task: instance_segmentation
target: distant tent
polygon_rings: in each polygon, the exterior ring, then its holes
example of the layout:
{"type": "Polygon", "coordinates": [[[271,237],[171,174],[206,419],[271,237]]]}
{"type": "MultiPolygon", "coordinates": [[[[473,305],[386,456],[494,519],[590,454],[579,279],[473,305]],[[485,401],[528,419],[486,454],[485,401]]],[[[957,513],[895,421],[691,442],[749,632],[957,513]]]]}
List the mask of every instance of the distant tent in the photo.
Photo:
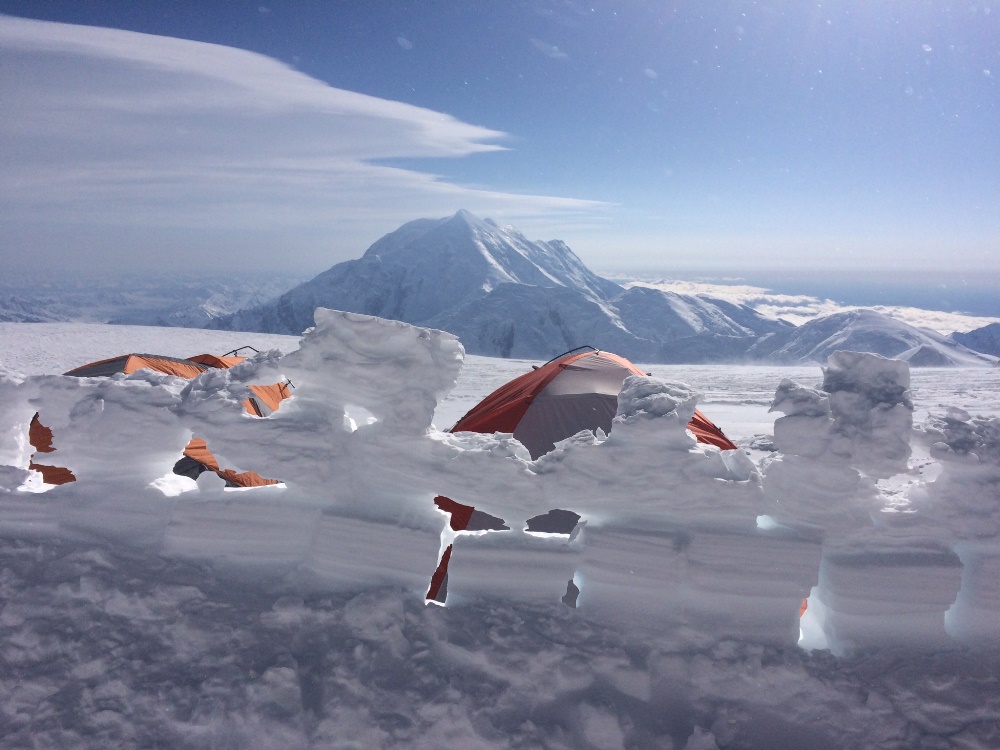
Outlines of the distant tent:
{"type": "MultiPolygon", "coordinates": [[[[109,377],[117,373],[130,374],[142,368],[184,378],[191,379],[210,369],[228,369],[247,359],[238,355],[240,348],[223,355],[201,354],[188,358],[178,358],[161,355],[132,353],[97,361],[73,369],[63,374],[76,377],[109,377]]],[[[174,467],[175,474],[197,478],[204,470],[211,470],[225,480],[228,486],[250,487],[277,484],[278,480],[264,478],[253,472],[237,472],[231,469],[222,469],[202,438],[193,438],[184,449],[183,456],[174,467]]],[[[243,403],[244,410],[252,416],[265,417],[278,410],[281,402],[290,396],[291,382],[283,382],[270,385],[249,385],[251,394],[243,403]]],[[[52,430],[42,425],[36,413],[29,430],[29,440],[38,452],[52,452],[52,430]]],[[[69,469],[36,464],[32,462],[28,467],[40,471],[46,484],[62,484],[76,480],[69,469]]]]}
{"type": "MultiPolygon", "coordinates": [[[[457,422],[450,432],[512,433],[528,450],[533,460],[554,449],[555,443],[584,430],[610,432],[617,409],[617,398],[626,377],[647,375],[629,361],[617,355],[592,349],[585,351],[571,351],[505,384],[488,396],[457,422]]],[[[733,450],[739,448],[697,409],[687,427],[699,442],[714,445],[724,450],[733,450]]]]}
{"type": "Polygon", "coordinates": [[[144,354],[128,354],[97,361],[67,371],[64,375],[79,377],[107,377],[119,373],[130,374],[141,369],[147,369],[184,378],[194,378],[211,367],[189,359],[182,359],[158,355],[144,354]]]}
{"type": "MultiPolygon", "coordinates": [[[[184,359],[152,354],[128,354],[98,361],[72,369],[64,374],[79,377],[105,377],[120,373],[129,374],[141,369],[148,369],[185,378],[193,378],[210,369],[227,369],[244,361],[247,357],[237,356],[237,352],[250,347],[243,347],[223,355],[200,354],[184,359]]],[[[290,383],[284,382],[271,385],[248,385],[252,395],[243,402],[244,409],[253,416],[265,417],[277,410],[281,402],[290,396],[290,383]]]]}

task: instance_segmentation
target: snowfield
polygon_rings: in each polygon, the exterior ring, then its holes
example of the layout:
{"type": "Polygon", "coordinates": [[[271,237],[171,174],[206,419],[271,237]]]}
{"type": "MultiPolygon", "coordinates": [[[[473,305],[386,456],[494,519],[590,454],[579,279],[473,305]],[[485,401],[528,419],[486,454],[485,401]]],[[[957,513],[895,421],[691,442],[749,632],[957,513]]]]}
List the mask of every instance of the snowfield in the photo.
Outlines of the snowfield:
{"type": "Polygon", "coordinates": [[[825,367],[647,366],[652,377],[627,379],[611,435],[580,433],[535,462],[511,436],[442,433],[483,396],[537,362],[466,357],[452,335],[366,316],[317,310],[317,326],[304,337],[73,324],[0,324],[0,747],[7,748],[668,748],[692,750],[812,748],[996,748],[1000,738],[1000,370],[984,368],[908,369],[905,363],[842,351],[825,367]],[[132,350],[180,357],[250,344],[264,352],[231,370],[209,371],[192,381],[144,371],[105,380],[59,377],[69,367],[132,350]],[[283,486],[231,492],[210,472],[195,481],[169,473],[191,435],[202,436],[225,464],[283,480],[283,486]],[[34,460],[71,468],[78,481],[41,492],[25,433],[35,411],[53,431],[55,451],[34,460]],[[510,531],[454,534],[431,500],[440,493],[505,520],[510,531]],[[267,420],[245,416],[240,407],[248,385],[282,378],[294,382],[294,396],[267,420]],[[745,450],[726,452],[696,443],[685,427],[696,405],[745,450]],[[553,509],[573,510],[583,519],[570,536],[525,533],[525,520],[553,509]],[[446,607],[423,601],[440,554],[453,542],[446,607]]]}

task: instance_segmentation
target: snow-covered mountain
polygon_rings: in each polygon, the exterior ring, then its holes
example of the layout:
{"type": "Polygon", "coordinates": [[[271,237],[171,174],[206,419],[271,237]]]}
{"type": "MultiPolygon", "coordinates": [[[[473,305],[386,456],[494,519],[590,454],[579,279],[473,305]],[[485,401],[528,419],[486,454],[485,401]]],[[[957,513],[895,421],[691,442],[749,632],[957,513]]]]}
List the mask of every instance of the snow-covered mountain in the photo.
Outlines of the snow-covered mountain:
{"type": "Polygon", "coordinates": [[[982,353],[1000,357],[1000,323],[993,323],[966,333],[960,332],[952,333],[949,338],[966,347],[982,353]]]}
{"type": "Polygon", "coordinates": [[[886,315],[871,310],[859,309],[819,318],[792,329],[764,336],[747,350],[749,358],[785,363],[822,362],[835,351],[844,350],[875,353],[885,357],[904,360],[915,366],[983,365],[992,363],[993,358],[971,350],[933,331],[914,327],[886,315]]]}
{"type": "Polygon", "coordinates": [[[421,324],[486,295],[503,284],[515,284],[546,288],[566,287],[598,303],[622,291],[619,286],[592,273],[563,242],[531,242],[512,227],[480,219],[463,210],[445,219],[420,219],[406,224],[375,242],[360,259],[340,263],[267,304],[242,311],[213,323],[211,327],[296,334],[313,324],[313,309],[323,306],[421,324]]]}
{"type": "Polygon", "coordinates": [[[0,322],[28,323],[51,322],[64,322],[69,319],[62,313],[18,296],[0,297],[0,322]]]}
{"type": "Polygon", "coordinates": [[[695,359],[703,362],[706,352],[725,351],[727,357],[738,356],[760,335],[790,328],[790,324],[764,318],[748,307],[648,288],[626,289],[591,272],[562,241],[530,241],[514,228],[461,211],[443,220],[422,219],[408,223],[374,243],[360,259],[337,265],[270,302],[211,322],[211,328],[295,334],[312,325],[314,308],[325,307],[379,316],[442,329],[458,334],[469,353],[508,357],[548,358],[567,349],[587,344],[614,351],[641,362],[683,361],[678,352],[702,351],[695,359]],[[725,338],[725,347],[705,346],[705,342],[725,338]]]}

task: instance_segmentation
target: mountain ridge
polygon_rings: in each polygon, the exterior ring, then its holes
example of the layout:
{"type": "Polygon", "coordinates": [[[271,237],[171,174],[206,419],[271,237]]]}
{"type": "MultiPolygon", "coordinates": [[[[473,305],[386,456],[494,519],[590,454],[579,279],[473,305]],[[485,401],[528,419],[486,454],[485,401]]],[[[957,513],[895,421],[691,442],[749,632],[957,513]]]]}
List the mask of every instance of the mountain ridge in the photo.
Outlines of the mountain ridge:
{"type": "Polygon", "coordinates": [[[939,334],[917,328],[870,310],[834,314],[796,327],[789,322],[766,317],[749,306],[701,295],[677,293],[639,285],[626,288],[591,271],[566,244],[558,240],[531,241],[515,228],[461,210],[447,218],[413,220],[377,240],[359,258],[339,263],[267,303],[215,318],[208,328],[296,334],[313,325],[313,310],[319,306],[399,320],[455,333],[471,355],[548,359],[553,353],[588,344],[643,362],[783,362],[823,361],[831,347],[852,348],[907,359],[914,365],[986,364],[988,359],[939,334]]]}

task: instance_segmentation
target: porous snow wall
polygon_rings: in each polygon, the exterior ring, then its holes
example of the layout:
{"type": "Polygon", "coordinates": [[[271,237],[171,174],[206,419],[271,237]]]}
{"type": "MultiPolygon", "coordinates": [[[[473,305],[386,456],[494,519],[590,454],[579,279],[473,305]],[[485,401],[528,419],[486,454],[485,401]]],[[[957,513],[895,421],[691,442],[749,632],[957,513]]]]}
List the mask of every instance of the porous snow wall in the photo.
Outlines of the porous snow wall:
{"type": "Polygon", "coordinates": [[[649,629],[687,643],[711,644],[724,637],[784,646],[798,642],[803,598],[820,644],[841,652],[871,644],[997,638],[1000,591],[995,583],[1000,556],[1000,429],[995,422],[956,413],[924,428],[945,468],[937,482],[914,490],[907,512],[889,512],[877,481],[906,470],[912,428],[907,365],[872,355],[837,352],[826,366],[821,390],[782,381],[774,399],[776,457],[759,470],[745,454],[698,444],[686,429],[699,395],[686,385],[637,376],[625,381],[611,435],[580,432],[535,462],[511,435],[443,434],[431,425],[435,406],[454,384],[464,359],[461,344],[450,334],[366,316],[320,309],[298,352],[261,354],[229,370],[211,370],[190,381],[145,371],[103,379],[1,376],[0,381],[0,534],[9,537],[102,538],[176,559],[199,561],[236,574],[289,579],[318,590],[355,592],[382,586],[402,587],[422,599],[442,553],[451,544],[447,606],[491,598],[575,605],[576,615],[641,633],[649,629]],[[206,473],[196,482],[170,473],[192,436],[204,438],[222,465],[281,480],[281,486],[227,492],[218,478],[206,473]],[[39,495],[21,491],[31,450],[24,437],[34,412],[53,430],[55,450],[44,461],[72,469],[78,480],[39,495]],[[503,520],[510,530],[456,533],[432,500],[441,494],[503,520]],[[240,409],[249,384],[290,379],[294,395],[267,419],[249,417],[240,409]],[[581,519],[568,535],[527,532],[527,520],[555,509],[571,511],[581,519]]]}

